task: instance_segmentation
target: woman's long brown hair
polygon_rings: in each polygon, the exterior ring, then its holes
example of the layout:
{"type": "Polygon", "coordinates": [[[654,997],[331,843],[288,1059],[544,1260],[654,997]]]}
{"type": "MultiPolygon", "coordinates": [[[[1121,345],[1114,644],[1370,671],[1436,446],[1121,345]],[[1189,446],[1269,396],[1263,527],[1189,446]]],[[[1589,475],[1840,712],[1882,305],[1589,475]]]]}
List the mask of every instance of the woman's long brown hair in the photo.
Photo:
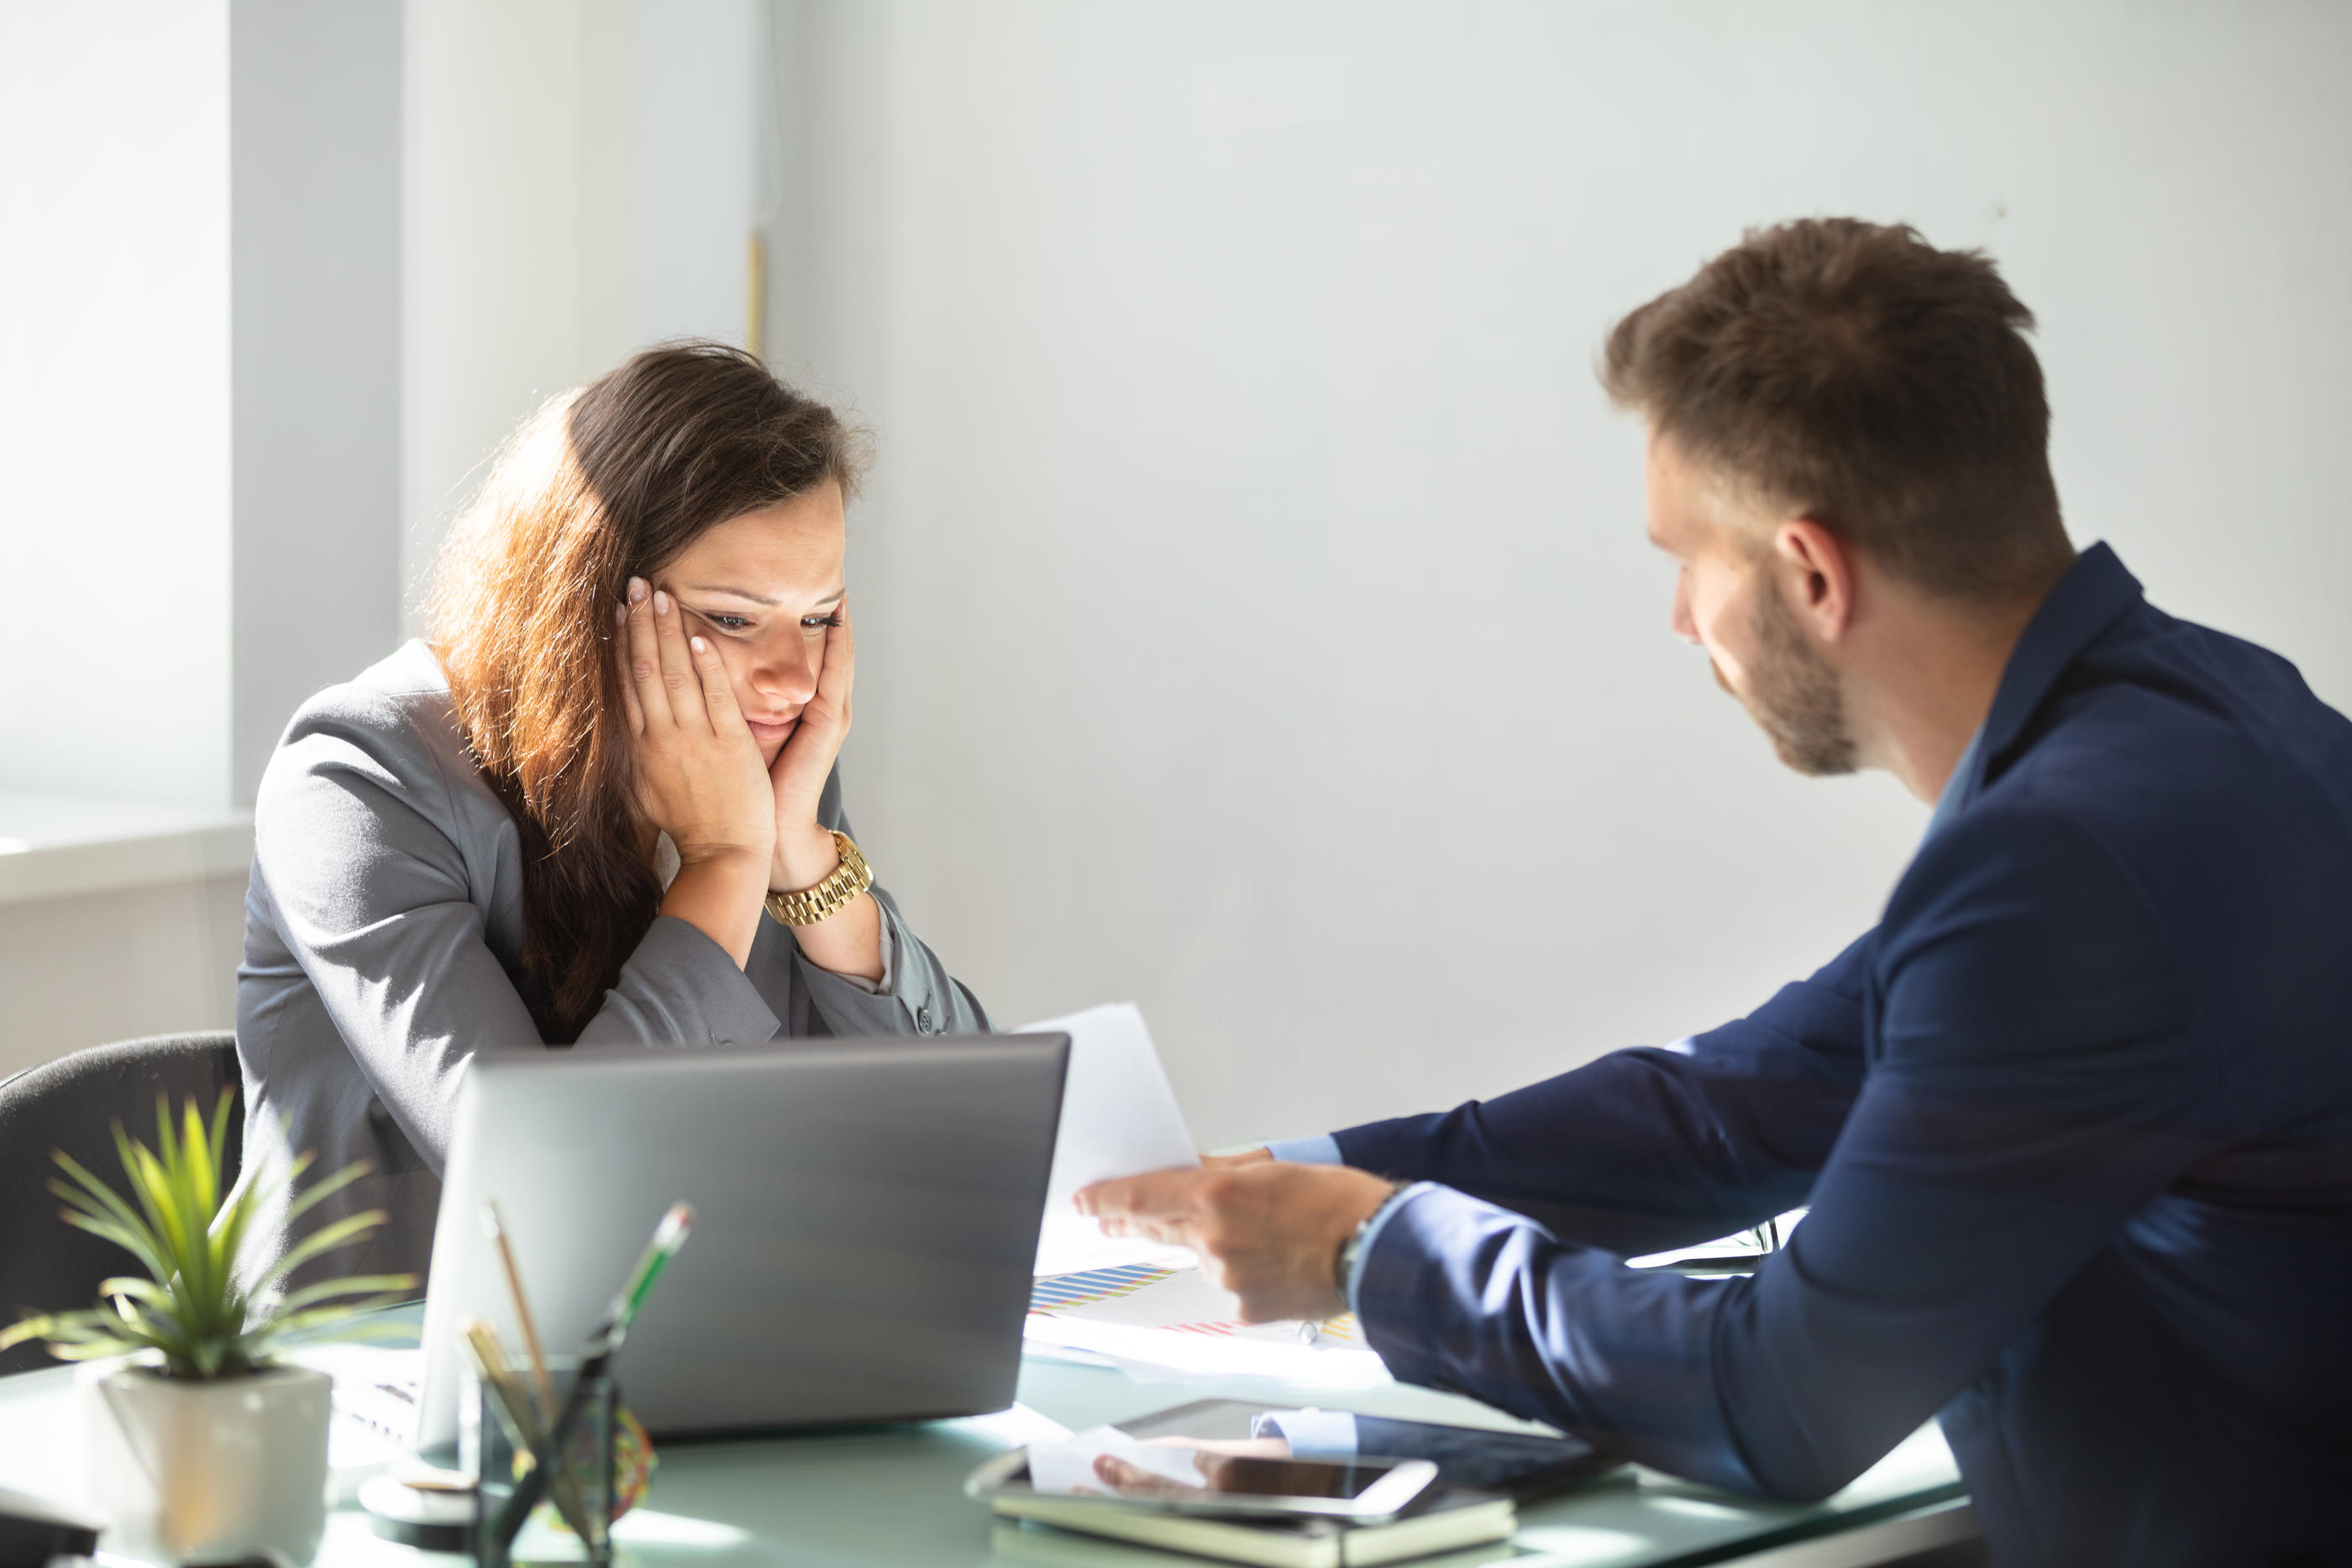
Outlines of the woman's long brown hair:
{"type": "Polygon", "coordinates": [[[848,498],[862,470],[862,440],[827,407],[782,385],[752,356],[716,343],[683,342],[642,352],[599,380],[546,403],[511,437],[438,555],[427,611],[428,640],[447,675],[457,720],[480,768],[516,819],[522,844],[524,938],[510,969],[545,1040],[575,1040],[653,920],[660,895],[635,800],[633,760],[614,654],[614,612],[631,576],[651,577],[707,528],[835,481],[848,498]]]}

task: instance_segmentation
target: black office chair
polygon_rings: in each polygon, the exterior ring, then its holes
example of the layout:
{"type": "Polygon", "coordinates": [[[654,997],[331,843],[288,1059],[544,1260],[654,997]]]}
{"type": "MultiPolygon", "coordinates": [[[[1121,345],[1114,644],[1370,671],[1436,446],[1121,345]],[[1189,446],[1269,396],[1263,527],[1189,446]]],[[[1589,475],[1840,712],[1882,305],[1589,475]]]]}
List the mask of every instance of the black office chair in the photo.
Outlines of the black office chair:
{"type": "MultiPolygon", "coordinates": [[[[139,1269],[129,1253],[60,1219],[63,1204],[47,1188],[58,1171],[52,1154],[61,1148],[121,1193],[124,1185],[110,1125],[119,1120],[132,1137],[153,1146],[156,1095],[165,1094],[176,1116],[192,1095],[209,1114],[222,1090],[241,1084],[234,1034],[226,1030],[150,1037],[87,1049],[0,1082],[0,1327],[28,1312],[94,1306],[100,1281],[139,1269]]],[[[0,1353],[0,1375],[60,1364],[37,1342],[0,1353]]],[[[243,1123],[240,1106],[228,1116],[225,1166],[230,1180],[240,1165],[243,1123]]]]}

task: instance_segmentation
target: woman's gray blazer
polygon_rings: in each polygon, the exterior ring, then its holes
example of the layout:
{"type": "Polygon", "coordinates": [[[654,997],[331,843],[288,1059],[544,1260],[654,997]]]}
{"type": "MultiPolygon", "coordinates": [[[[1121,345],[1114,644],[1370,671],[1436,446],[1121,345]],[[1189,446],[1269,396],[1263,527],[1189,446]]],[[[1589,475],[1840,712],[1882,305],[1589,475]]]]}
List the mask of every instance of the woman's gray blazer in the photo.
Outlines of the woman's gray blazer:
{"type": "MultiPolygon", "coordinates": [[[[514,821],[469,758],[436,655],[413,641],[348,684],[320,693],[295,715],[259,788],[236,1028],[245,1088],[247,1161],[316,1152],[309,1180],[365,1158],[373,1173],[301,1218],[301,1232],[343,1215],[382,1207],[391,1218],[363,1242],[301,1269],[300,1276],[426,1270],[460,1071],[476,1051],[546,1049],[512,979],[523,936],[520,841],[514,821]]],[[[989,1028],[981,1006],[908,929],[888,894],[873,888],[894,942],[887,988],[873,992],[803,960],[787,927],[763,918],[744,969],[694,925],[657,916],[580,1037],[581,1044],[705,1045],[802,1036],[969,1032],[989,1028]]],[[[819,821],[846,832],[836,770],[823,794],[819,821]]]]}

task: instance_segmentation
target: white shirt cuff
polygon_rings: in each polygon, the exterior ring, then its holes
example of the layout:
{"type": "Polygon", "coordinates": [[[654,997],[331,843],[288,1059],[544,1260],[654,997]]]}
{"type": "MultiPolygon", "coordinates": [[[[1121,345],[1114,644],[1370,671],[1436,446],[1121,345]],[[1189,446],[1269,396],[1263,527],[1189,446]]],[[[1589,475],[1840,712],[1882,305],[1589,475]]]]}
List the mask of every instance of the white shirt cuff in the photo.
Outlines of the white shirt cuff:
{"type": "Polygon", "coordinates": [[[1359,1452],[1356,1416],[1350,1412],[1316,1409],[1263,1411],[1253,1418],[1252,1437],[1276,1437],[1286,1440],[1293,1458],[1310,1459],[1335,1460],[1354,1458],[1359,1452]]]}

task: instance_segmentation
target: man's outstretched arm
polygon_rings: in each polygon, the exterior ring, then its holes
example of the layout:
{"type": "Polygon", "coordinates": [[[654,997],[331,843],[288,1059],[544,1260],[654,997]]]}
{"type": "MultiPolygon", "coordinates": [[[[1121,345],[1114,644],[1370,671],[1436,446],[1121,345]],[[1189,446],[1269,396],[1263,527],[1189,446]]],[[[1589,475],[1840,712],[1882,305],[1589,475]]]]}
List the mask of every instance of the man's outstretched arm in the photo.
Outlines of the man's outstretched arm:
{"type": "MultiPolygon", "coordinates": [[[[1810,1498],[1843,1486],[1980,1375],[2214,1133],[2215,1076],[2183,1030],[2192,1013],[2164,939],[2128,879],[2089,840],[2061,823],[2011,821],[1999,846],[1953,847],[1994,867],[1912,926],[1932,936],[1888,959],[1885,1048],[1815,1187],[1811,1217],[1752,1279],[1704,1280],[1625,1268],[1618,1257],[1449,1186],[1418,1183],[1400,1192],[1362,1170],[1274,1164],[1157,1174],[1086,1189],[1078,1200],[1114,1229],[1191,1243],[1252,1317],[1313,1316],[1342,1304],[1335,1267],[1349,1233],[1377,1215],[1348,1283],[1370,1342],[1401,1380],[1454,1389],[1584,1435],[1655,1468],[1752,1492],[1810,1498]]],[[[2108,1437],[2129,1428],[2128,1412],[2099,1415],[2108,1437]]]]}
{"type": "MultiPolygon", "coordinates": [[[[1746,1228],[1804,1203],[1853,1103],[1862,1073],[1864,973],[1874,933],[1863,937],[1808,979],[1788,985],[1756,1012],[1668,1047],[1626,1049],[1530,1087],[1445,1112],[1367,1124],[1332,1134],[1341,1163],[1401,1182],[1434,1181],[1543,1221],[1557,1235],[1629,1256],[1688,1245],[1746,1228]]],[[[1297,1157],[1297,1145],[1275,1145],[1276,1157],[1297,1157]]]]}

